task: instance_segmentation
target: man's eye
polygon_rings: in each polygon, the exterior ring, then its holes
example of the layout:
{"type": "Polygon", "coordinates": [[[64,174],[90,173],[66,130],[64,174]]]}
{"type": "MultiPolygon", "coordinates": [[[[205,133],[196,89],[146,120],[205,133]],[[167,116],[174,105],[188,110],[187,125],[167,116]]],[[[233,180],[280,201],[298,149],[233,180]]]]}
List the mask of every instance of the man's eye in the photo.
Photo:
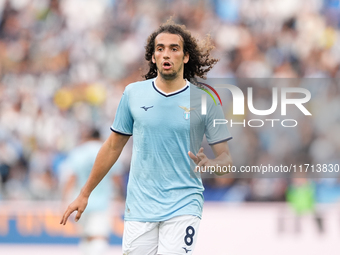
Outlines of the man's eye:
{"type": "Polygon", "coordinates": [[[174,51],[178,51],[178,49],[176,48],[171,49],[174,51]]]}
{"type": "Polygon", "coordinates": [[[157,51],[163,51],[163,49],[162,48],[158,48],[157,51]]]}

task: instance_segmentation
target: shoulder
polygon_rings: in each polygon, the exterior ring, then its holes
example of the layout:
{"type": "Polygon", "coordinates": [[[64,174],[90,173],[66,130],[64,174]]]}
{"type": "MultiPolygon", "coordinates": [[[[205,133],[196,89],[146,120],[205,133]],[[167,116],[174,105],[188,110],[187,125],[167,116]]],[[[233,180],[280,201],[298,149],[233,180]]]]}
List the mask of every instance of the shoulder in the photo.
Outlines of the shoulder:
{"type": "Polygon", "coordinates": [[[137,93],[143,91],[144,91],[149,88],[152,87],[153,81],[155,79],[147,79],[149,80],[140,81],[132,83],[131,83],[125,87],[125,92],[123,93],[129,93],[127,94],[133,93],[137,93]]]}
{"type": "Polygon", "coordinates": [[[200,96],[205,93],[204,90],[201,89],[197,86],[191,83],[189,83],[189,86],[191,95],[200,96]]]}
{"type": "Polygon", "coordinates": [[[191,83],[190,84],[190,100],[193,102],[199,102],[199,105],[202,101],[202,96],[205,96],[206,100],[208,106],[215,105],[215,104],[218,105],[220,104],[219,101],[214,93],[213,93],[208,89],[205,87],[203,87],[201,88],[191,83]]]}

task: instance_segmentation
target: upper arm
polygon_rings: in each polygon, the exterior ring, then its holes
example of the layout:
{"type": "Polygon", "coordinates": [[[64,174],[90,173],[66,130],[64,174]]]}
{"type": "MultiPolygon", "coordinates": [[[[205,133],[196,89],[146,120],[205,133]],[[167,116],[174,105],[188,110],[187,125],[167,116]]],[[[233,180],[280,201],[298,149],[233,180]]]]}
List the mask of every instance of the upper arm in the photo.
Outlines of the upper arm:
{"type": "MultiPolygon", "coordinates": [[[[212,146],[215,144],[220,144],[220,145],[216,147],[220,147],[223,146],[219,143],[222,143],[231,139],[232,138],[227,126],[227,125],[223,124],[219,124],[215,125],[214,122],[215,119],[225,119],[224,113],[222,108],[221,105],[216,105],[210,100],[209,99],[208,112],[205,118],[205,133],[208,143],[212,146]]],[[[227,146],[225,142],[224,146],[227,146]]]]}
{"type": "Polygon", "coordinates": [[[107,170],[106,174],[112,167],[116,162],[120,155],[124,147],[130,136],[127,136],[112,132],[109,137],[108,137],[99,151],[96,158],[93,169],[95,168],[99,168],[107,170]]]}
{"type": "Polygon", "coordinates": [[[110,149],[111,150],[115,151],[118,150],[119,152],[120,153],[125,145],[129,139],[130,137],[129,135],[125,135],[114,132],[112,132],[106,141],[106,142],[110,149]]]}

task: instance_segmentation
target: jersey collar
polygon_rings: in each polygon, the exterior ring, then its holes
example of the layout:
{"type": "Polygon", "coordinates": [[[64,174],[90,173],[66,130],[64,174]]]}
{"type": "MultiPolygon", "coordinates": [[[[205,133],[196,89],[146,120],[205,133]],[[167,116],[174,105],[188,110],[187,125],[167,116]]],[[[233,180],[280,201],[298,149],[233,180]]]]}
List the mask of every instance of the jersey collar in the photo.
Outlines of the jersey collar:
{"type": "Polygon", "coordinates": [[[166,97],[168,97],[176,95],[182,92],[183,92],[189,88],[189,83],[187,79],[186,81],[186,85],[182,88],[176,91],[170,93],[166,93],[159,88],[157,87],[156,83],[156,79],[157,77],[153,79],[152,84],[155,90],[162,95],[166,97]]]}

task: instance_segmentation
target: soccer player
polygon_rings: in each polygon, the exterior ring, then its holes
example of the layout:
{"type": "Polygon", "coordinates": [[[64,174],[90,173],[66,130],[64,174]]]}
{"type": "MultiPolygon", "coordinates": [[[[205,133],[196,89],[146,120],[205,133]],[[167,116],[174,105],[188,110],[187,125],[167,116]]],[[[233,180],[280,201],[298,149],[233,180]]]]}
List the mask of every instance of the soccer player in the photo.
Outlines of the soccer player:
{"type": "Polygon", "coordinates": [[[61,224],[65,224],[70,214],[77,210],[76,220],[79,219],[87,204],[88,198],[93,190],[117,159],[130,136],[133,135],[133,150],[127,192],[123,241],[123,254],[138,255],[149,255],[192,254],[196,243],[203,203],[203,187],[199,172],[194,172],[196,166],[230,166],[232,162],[227,143],[231,138],[226,125],[213,125],[213,119],[225,119],[220,105],[214,105],[212,100],[207,100],[207,115],[202,115],[197,103],[201,97],[205,92],[189,82],[190,78],[203,77],[218,60],[210,58],[211,42],[207,39],[204,45],[199,46],[197,41],[185,27],[176,24],[172,21],[168,21],[148,37],[145,56],[149,64],[149,72],[145,75],[146,81],[132,83],[126,87],[120,102],[114,122],[111,127],[112,133],[100,150],[89,178],[76,200],[69,205],[61,220],[61,224]],[[204,133],[215,155],[214,159],[207,158],[201,146],[204,133]]]}
{"type": "MultiPolygon", "coordinates": [[[[122,172],[122,165],[117,161],[112,168],[109,175],[105,177],[92,193],[87,208],[79,222],[79,230],[81,239],[80,246],[83,255],[99,255],[106,254],[108,247],[109,236],[111,231],[111,226],[112,218],[109,211],[109,206],[115,184],[119,184],[119,178],[122,172]]],[[[84,141],[78,146],[72,150],[67,158],[63,163],[61,168],[63,177],[66,180],[63,189],[63,201],[73,199],[79,194],[81,187],[85,184],[93,166],[97,154],[102,144],[99,131],[96,129],[86,130],[84,137],[84,141]]],[[[123,231],[121,225],[122,225],[119,215],[114,216],[115,229],[118,230],[116,234],[121,235],[123,231]]]]}

